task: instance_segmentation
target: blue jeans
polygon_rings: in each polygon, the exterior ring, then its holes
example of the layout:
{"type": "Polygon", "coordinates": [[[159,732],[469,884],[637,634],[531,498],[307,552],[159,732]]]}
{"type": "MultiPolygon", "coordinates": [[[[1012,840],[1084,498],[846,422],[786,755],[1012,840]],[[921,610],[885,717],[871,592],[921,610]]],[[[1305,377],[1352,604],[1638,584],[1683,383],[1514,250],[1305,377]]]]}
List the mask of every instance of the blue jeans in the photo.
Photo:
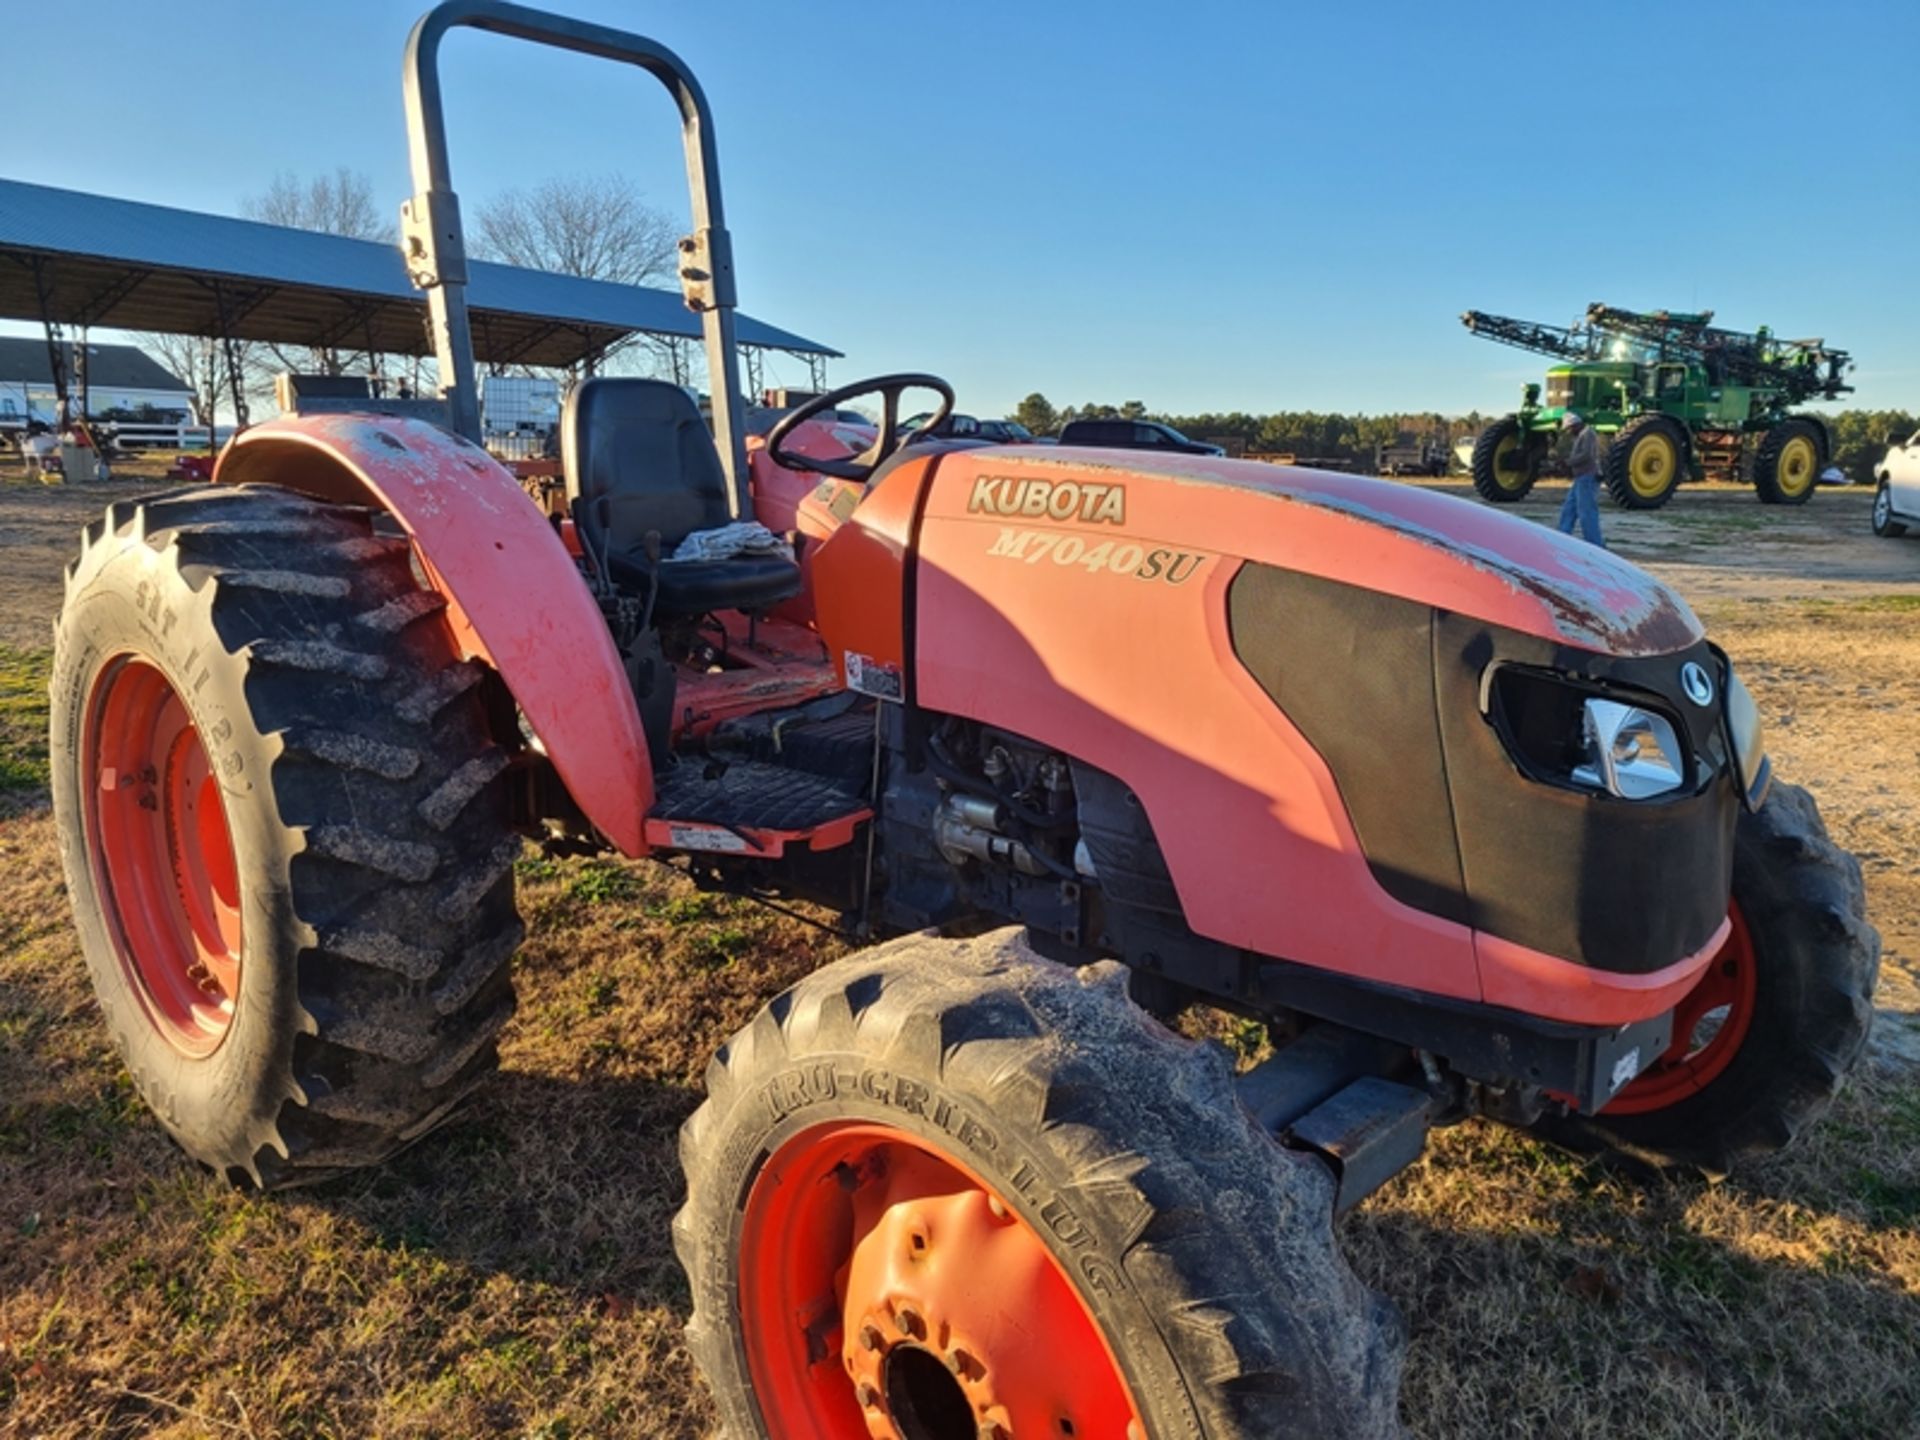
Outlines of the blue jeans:
{"type": "Polygon", "coordinates": [[[1557,527],[1561,533],[1572,533],[1577,519],[1583,539],[1595,545],[1606,549],[1602,533],[1598,505],[1599,478],[1597,473],[1574,477],[1571,489],[1559,512],[1557,527]]]}

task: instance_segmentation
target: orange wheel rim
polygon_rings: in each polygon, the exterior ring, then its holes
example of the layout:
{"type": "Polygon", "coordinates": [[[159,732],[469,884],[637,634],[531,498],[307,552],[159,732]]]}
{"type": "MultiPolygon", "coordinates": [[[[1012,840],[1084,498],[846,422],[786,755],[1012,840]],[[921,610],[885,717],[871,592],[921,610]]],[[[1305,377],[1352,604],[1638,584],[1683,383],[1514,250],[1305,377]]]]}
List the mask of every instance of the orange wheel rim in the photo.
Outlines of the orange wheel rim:
{"type": "Polygon", "coordinates": [[[836,1122],[809,1128],[782,1143],[753,1182],[741,1224],[739,1299],[749,1370],[768,1432],[785,1440],[1145,1440],[1145,1430],[1108,1345],[1076,1288],[1041,1236],[971,1170],[917,1137],[879,1124],[836,1122]]]}
{"type": "Polygon", "coordinates": [[[1757,972],[1751,934],[1737,905],[1729,910],[1730,930],[1726,941],[1706,968],[1699,983],[1676,1008],[1671,1046],[1603,1109],[1608,1115],[1632,1115],[1663,1109],[1695,1095],[1725,1071],[1738,1052],[1752,1024],[1757,988],[1757,972]]]}
{"type": "Polygon", "coordinates": [[[119,656],[109,662],[95,682],[87,711],[81,777],[88,849],[111,942],[152,1026],[182,1053],[201,1057],[217,1048],[230,1027],[239,997],[241,934],[237,868],[221,790],[198,731],[170,682],[156,666],[133,656],[119,656]]]}

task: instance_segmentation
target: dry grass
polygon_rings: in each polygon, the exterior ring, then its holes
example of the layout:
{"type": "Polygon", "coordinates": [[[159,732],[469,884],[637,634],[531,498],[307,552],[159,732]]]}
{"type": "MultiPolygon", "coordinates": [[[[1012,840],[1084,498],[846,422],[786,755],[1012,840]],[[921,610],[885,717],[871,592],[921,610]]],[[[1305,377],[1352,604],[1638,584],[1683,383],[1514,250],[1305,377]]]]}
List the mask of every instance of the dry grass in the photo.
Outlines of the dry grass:
{"type": "MultiPolygon", "coordinates": [[[[137,1101],[98,1023],[71,933],[30,723],[44,654],[21,649],[0,658],[0,749],[13,809],[0,808],[0,1435],[47,1440],[144,1436],[701,1436],[711,1412],[678,1336],[687,1301],[667,1235],[680,1190],[673,1143],[713,1047],[764,999],[837,950],[832,939],[738,902],[701,895],[670,871],[621,863],[522,861],[522,897],[532,930],[519,965],[522,1007],[503,1044],[503,1074],[461,1121],[384,1170],[313,1192],[263,1199],[234,1193],[185,1162],[137,1101]]],[[[1487,1125],[1442,1133],[1427,1159],[1344,1226],[1355,1268],[1399,1303],[1412,1331],[1404,1414],[1421,1435],[1440,1436],[1901,1436],[1920,1432],[1920,1068],[1885,1054],[1804,1145],[1719,1187],[1624,1178],[1487,1125]]],[[[1722,617],[1771,710],[1795,717],[1775,733],[1785,771],[1818,787],[1842,840],[1869,851],[1876,913],[1898,964],[1915,960],[1920,792],[1905,685],[1920,677],[1920,635],[1884,649],[1887,614],[1842,607],[1813,624],[1808,607],[1779,606],[1722,617]],[[1894,711],[1877,711],[1834,677],[1857,666],[1894,711]],[[1891,742],[1871,726],[1906,726],[1891,742]]]]}
{"type": "Polygon", "coordinates": [[[51,652],[44,650],[23,650],[0,643],[0,796],[11,798],[16,805],[29,800],[47,783],[46,740],[48,703],[46,678],[51,652]]]}
{"type": "Polygon", "coordinates": [[[1807,1143],[1724,1184],[1636,1182],[1490,1126],[1468,1126],[1440,1138],[1430,1158],[1348,1223],[1347,1245],[1358,1272],[1398,1301],[1415,1334],[1402,1407],[1409,1422],[1428,1436],[1909,1436],[1920,1432],[1920,1093],[1913,1073],[1880,1066],[1860,1080],[1807,1143]]]}
{"type": "Polygon", "coordinates": [[[520,868],[532,934],[519,960],[523,1006],[503,1048],[503,1074],[463,1121],[382,1171],[312,1192],[265,1199],[232,1192],[182,1158],[137,1101],[98,1024],[68,924],[48,815],[9,820],[0,834],[0,1044],[0,1434],[41,1437],[192,1436],[702,1435],[709,1412],[679,1339],[685,1290],[667,1235],[680,1190],[674,1141],[712,1047],[762,1000],[832,953],[832,941],[734,901],[705,896],[661,868],[527,859],[520,868]]]}

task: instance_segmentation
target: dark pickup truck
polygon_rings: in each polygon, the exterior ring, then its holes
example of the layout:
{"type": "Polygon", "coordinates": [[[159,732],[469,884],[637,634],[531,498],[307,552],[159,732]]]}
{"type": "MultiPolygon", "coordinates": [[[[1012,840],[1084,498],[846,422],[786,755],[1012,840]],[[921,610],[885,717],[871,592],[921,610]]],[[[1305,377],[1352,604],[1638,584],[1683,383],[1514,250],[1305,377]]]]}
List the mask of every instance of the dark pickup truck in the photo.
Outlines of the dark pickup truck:
{"type": "Polygon", "coordinates": [[[951,414],[936,427],[928,429],[926,423],[932,417],[925,413],[908,418],[901,427],[915,442],[934,439],[960,439],[986,441],[1002,444],[1034,444],[1035,437],[1020,423],[1008,420],[979,419],[971,415],[951,414]]]}
{"type": "Polygon", "coordinates": [[[1166,424],[1154,421],[1117,419],[1074,420],[1063,427],[1059,437],[1059,444],[1111,448],[1119,448],[1217,456],[1225,454],[1221,446],[1190,439],[1166,424]]]}

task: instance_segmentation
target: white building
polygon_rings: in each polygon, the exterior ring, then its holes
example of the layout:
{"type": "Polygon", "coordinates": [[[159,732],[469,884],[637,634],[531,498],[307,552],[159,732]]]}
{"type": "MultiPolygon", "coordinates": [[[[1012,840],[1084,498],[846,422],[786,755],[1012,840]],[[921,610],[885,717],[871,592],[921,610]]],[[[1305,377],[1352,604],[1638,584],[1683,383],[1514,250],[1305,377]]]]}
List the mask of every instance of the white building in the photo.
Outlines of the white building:
{"type": "MultiPolygon", "coordinates": [[[[175,426],[193,422],[191,391],[184,383],[134,345],[92,344],[87,346],[88,414],[93,421],[175,426]]],[[[0,336],[0,434],[17,435],[31,418],[51,425],[56,421],[57,395],[46,342],[42,338],[0,336]]],[[[78,391],[70,346],[67,380],[70,394],[78,404],[78,391]]]]}

